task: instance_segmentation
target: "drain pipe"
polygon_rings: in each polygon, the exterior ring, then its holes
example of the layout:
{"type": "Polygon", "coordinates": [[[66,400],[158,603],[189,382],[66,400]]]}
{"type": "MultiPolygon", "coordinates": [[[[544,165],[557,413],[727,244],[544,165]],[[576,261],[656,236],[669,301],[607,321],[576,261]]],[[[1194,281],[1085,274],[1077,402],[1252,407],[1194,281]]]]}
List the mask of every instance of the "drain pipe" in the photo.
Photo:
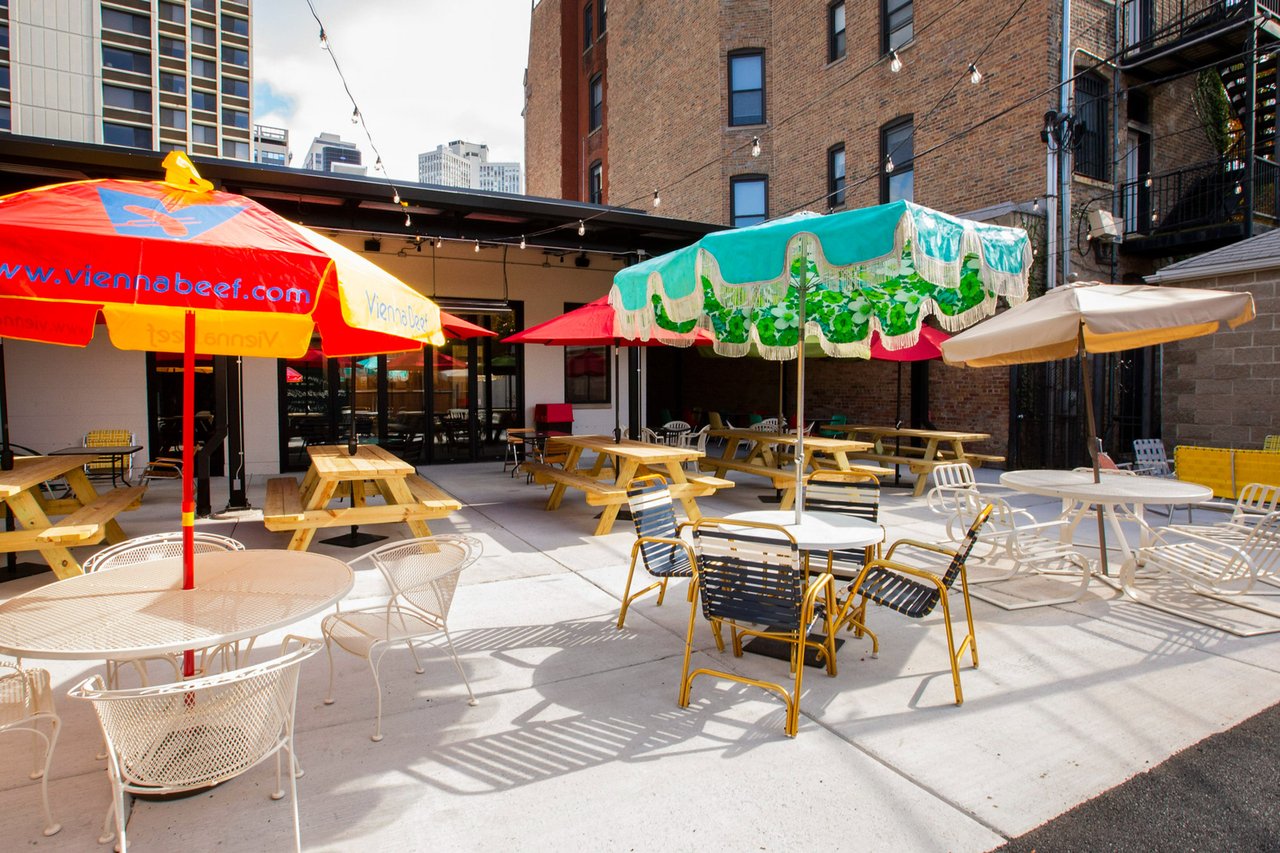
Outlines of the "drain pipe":
{"type": "MultiPolygon", "coordinates": [[[[1060,241],[1061,263],[1061,284],[1070,283],[1070,214],[1071,192],[1071,158],[1068,150],[1059,150],[1057,160],[1060,241]]],[[[1059,111],[1062,116],[1070,113],[1072,68],[1071,33],[1071,0],[1062,0],[1061,64],[1059,102],[1059,111]]]]}

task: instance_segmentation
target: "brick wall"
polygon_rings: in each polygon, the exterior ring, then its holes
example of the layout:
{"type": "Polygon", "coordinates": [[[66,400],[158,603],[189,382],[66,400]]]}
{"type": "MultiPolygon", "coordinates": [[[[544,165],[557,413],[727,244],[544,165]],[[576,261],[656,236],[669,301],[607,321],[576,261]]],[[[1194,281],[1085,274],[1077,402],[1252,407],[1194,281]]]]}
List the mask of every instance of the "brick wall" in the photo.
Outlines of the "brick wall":
{"type": "Polygon", "coordinates": [[[542,0],[532,11],[529,52],[525,83],[525,137],[526,191],[530,196],[559,197],[563,175],[561,167],[563,140],[560,130],[562,117],[561,85],[563,70],[560,29],[562,0],[542,0]]]}
{"type": "Polygon", "coordinates": [[[1254,297],[1258,317],[1236,329],[1164,346],[1162,435],[1170,449],[1179,444],[1251,448],[1260,448],[1266,435],[1280,432],[1280,375],[1275,368],[1280,351],[1280,269],[1197,281],[1195,286],[1227,290],[1248,290],[1254,297]]]}

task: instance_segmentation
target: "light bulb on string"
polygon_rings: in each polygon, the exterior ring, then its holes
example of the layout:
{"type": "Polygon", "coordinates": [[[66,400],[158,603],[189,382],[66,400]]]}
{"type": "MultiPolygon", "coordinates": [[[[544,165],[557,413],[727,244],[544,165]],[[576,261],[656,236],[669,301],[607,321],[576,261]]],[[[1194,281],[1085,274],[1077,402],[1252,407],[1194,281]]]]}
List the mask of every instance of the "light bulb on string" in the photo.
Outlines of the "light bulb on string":
{"type": "Polygon", "coordinates": [[[325,30],[321,27],[319,35],[319,44],[321,49],[329,49],[328,39],[325,30]]]}
{"type": "Polygon", "coordinates": [[[1038,197],[1033,200],[1033,213],[1039,213],[1040,207],[1040,201],[1038,197]]]}
{"type": "Polygon", "coordinates": [[[474,244],[474,252],[478,253],[480,250],[480,244],[478,239],[477,239],[474,244]]]}
{"type": "Polygon", "coordinates": [[[886,157],[885,170],[886,173],[892,173],[894,169],[894,164],[891,156],[886,157]]]}
{"type": "Polygon", "coordinates": [[[401,200],[399,195],[398,190],[393,190],[393,204],[401,204],[401,200]]]}
{"type": "Polygon", "coordinates": [[[358,124],[360,117],[360,113],[358,108],[354,108],[351,117],[351,124],[358,124]]]}
{"type": "Polygon", "coordinates": [[[521,235],[520,243],[519,244],[519,248],[522,250],[526,249],[526,243],[525,236],[521,235]]]}
{"type": "Polygon", "coordinates": [[[580,219],[579,222],[577,232],[579,236],[585,235],[585,221],[580,219]]]}
{"type": "Polygon", "coordinates": [[[889,67],[892,73],[897,73],[902,70],[903,64],[896,50],[890,50],[890,62],[889,67]]]}
{"type": "Polygon", "coordinates": [[[436,248],[438,249],[444,245],[444,237],[436,237],[436,248]]]}
{"type": "Polygon", "coordinates": [[[983,76],[974,63],[970,63],[968,67],[970,81],[973,85],[977,85],[981,83],[983,76]]]}
{"type": "Polygon", "coordinates": [[[752,157],[758,157],[761,152],[761,146],[759,136],[754,136],[752,142],[750,152],[752,157]]]}
{"type": "Polygon", "coordinates": [[[653,207],[656,208],[660,206],[661,200],[659,190],[655,189],[653,196],[653,207]]]}
{"type": "Polygon", "coordinates": [[[380,155],[376,160],[374,165],[375,171],[383,171],[383,164],[380,155]]]}
{"type": "Polygon", "coordinates": [[[411,216],[410,214],[406,212],[405,221],[404,223],[405,227],[410,227],[412,223],[411,216]]]}

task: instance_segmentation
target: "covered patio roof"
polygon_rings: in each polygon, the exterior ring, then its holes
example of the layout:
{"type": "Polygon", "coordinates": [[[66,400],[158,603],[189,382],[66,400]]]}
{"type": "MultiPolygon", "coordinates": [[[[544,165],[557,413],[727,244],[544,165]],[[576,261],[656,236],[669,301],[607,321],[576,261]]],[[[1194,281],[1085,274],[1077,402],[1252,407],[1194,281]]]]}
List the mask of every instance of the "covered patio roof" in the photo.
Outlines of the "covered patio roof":
{"type": "MultiPolygon", "coordinates": [[[[406,209],[393,202],[391,186],[381,177],[355,177],[197,156],[192,158],[202,175],[220,189],[249,196],[274,211],[312,227],[406,238],[426,237],[518,245],[523,235],[530,247],[560,252],[584,251],[631,255],[642,252],[650,256],[679,248],[725,226],[651,215],[642,210],[395,180],[394,185],[411,216],[411,225],[404,226],[406,209]],[[580,219],[586,222],[585,235],[577,234],[580,219]]],[[[161,153],[0,133],[0,193],[10,193],[49,183],[106,177],[152,179],[161,174],[161,153]]]]}

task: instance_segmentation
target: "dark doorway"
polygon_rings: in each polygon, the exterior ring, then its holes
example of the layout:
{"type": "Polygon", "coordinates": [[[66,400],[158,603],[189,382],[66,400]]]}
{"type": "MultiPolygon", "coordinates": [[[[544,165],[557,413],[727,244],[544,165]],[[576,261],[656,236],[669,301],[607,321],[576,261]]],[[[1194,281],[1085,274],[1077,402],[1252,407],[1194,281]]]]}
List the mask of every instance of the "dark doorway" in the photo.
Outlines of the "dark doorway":
{"type": "MultiPolygon", "coordinates": [[[[181,353],[160,353],[148,352],[146,356],[149,436],[148,441],[152,456],[182,457],[182,403],[183,357],[181,353]]],[[[218,408],[212,356],[196,354],[194,438],[197,450],[211,436],[218,408]]],[[[225,465],[223,450],[220,446],[210,458],[210,475],[223,476],[225,465]]]]}

